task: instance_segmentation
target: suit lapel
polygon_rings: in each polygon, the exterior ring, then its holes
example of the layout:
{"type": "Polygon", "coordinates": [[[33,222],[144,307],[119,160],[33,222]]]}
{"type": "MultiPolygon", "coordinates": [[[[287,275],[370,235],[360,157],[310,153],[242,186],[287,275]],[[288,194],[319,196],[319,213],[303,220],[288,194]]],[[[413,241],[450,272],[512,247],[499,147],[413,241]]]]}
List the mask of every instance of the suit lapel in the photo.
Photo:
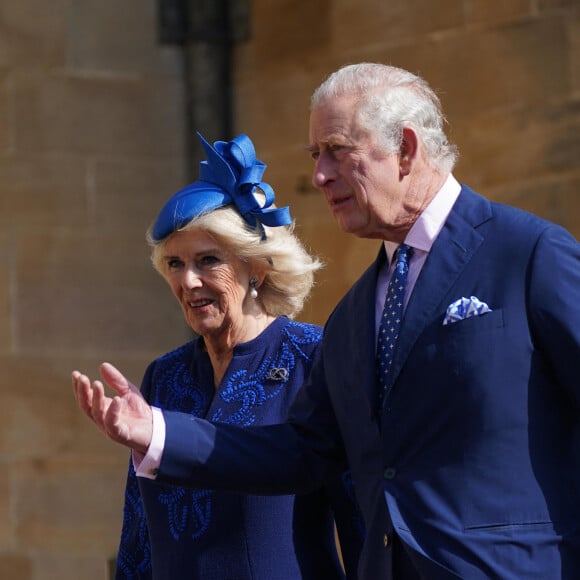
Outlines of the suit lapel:
{"type": "Polygon", "coordinates": [[[397,349],[391,370],[395,381],[417,339],[429,323],[440,314],[442,320],[446,306],[443,301],[461,273],[483,241],[482,236],[475,227],[491,217],[490,203],[464,186],[460,195],[456,202],[443,228],[434,243],[417,281],[407,307],[398,339],[397,349]]]}
{"type": "Polygon", "coordinates": [[[363,387],[370,409],[376,409],[376,382],[375,353],[376,349],[375,324],[375,308],[377,277],[380,269],[386,258],[383,244],[381,244],[379,253],[376,260],[367,270],[352,289],[351,295],[352,303],[346,310],[349,314],[350,319],[347,328],[352,330],[351,336],[356,343],[353,347],[355,376],[363,387]]]}

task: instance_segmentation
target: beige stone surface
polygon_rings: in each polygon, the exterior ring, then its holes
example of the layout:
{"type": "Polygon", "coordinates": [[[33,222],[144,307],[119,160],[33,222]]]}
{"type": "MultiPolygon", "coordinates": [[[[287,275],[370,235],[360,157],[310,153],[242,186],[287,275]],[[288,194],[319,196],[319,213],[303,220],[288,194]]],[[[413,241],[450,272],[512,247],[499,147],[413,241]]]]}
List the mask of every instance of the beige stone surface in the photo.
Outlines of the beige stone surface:
{"type": "Polygon", "coordinates": [[[151,159],[109,159],[100,159],[94,163],[93,198],[91,221],[96,229],[110,231],[123,231],[147,252],[145,233],[153,222],[162,206],[169,197],[185,185],[186,178],[183,160],[151,159]]]}
{"type": "Polygon", "coordinates": [[[10,152],[13,146],[13,134],[12,125],[13,121],[11,113],[12,112],[11,105],[12,102],[10,97],[11,91],[11,80],[10,76],[5,68],[0,66],[0,155],[4,156],[10,152]]]}
{"type": "Polygon", "coordinates": [[[10,351],[12,335],[14,328],[12,313],[12,300],[11,291],[14,278],[13,257],[13,249],[10,233],[4,229],[0,229],[0,352],[10,351]]]}
{"type": "Polygon", "coordinates": [[[66,42],[67,8],[70,4],[70,0],[54,0],[50,2],[40,2],[36,0],[22,0],[18,2],[3,2],[0,13],[0,67],[18,68],[31,67],[62,66],[64,62],[64,58],[66,42]]]}
{"type": "Polygon", "coordinates": [[[19,350],[35,352],[46,350],[60,354],[69,350],[80,352],[124,353],[134,351],[157,351],[173,337],[185,336],[181,313],[166,284],[150,265],[149,252],[142,239],[121,234],[111,234],[105,237],[98,234],[76,229],[51,232],[31,231],[17,237],[17,291],[18,295],[17,322],[19,329],[19,350]]]}
{"type": "Polygon", "coordinates": [[[545,175],[578,171],[580,155],[580,100],[572,99],[562,101],[555,100],[542,106],[505,110],[483,115],[464,127],[459,124],[453,130],[454,138],[461,148],[462,158],[457,173],[474,187],[492,186],[500,183],[533,180],[545,175]]]}
{"type": "Polygon", "coordinates": [[[18,224],[26,227],[37,226],[55,227],[72,224],[82,226],[88,224],[88,206],[89,198],[86,161],[73,156],[51,155],[46,156],[30,155],[32,156],[13,155],[0,158],[0,224],[6,226],[18,224]]]}
{"type": "Polygon", "coordinates": [[[179,77],[181,65],[177,47],[160,47],[157,41],[157,19],[158,3],[139,0],[125,0],[121,2],[114,0],[103,0],[99,3],[92,0],[75,0],[71,6],[69,17],[69,34],[67,48],[67,69],[82,72],[90,71],[104,75],[125,75],[134,77],[146,75],[152,75],[162,83],[165,77],[179,77]]]}
{"type": "Polygon", "coordinates": [[[122,468],[129,461],[126,456],[124,461],[111,464],[110,460],[93,462],[85,465],[77,460],[60,458],[39,460],[14,468],[12,475],[15,513],[18,521],[17,530],[17,543],[34,551],[47,551],[64,554],[73,549],[73,553],[94,555],[99,554],[114,554],[117,547],[121,521],[123,496],[122,488],[126,475],[122,468]],[[98,481],[94,480],[95,472],[99,474],[98,481]]]}
{"type": "Polygon", "coordinates": [[[383,50],[387,47],[397,45],[407,46],[415,39],[455,29],[464,25],[464,2],[460,0],[442,0],[435,2],[428,0],[399,0],[392,2],[378,2],[374,0],[360,0],[355,3],[348,0],[338,1],[332,15],[333,46],[335,51],[344,52],[379,49],[383,50]]]}
{"type": "MultiPolygon", "coordinates": [[[[101,361],[114,362],[138,385],[149,361],[191,337],[168,286],[152,268],[143,235],[166,198],[185,184],[188,162],[184,148],[187,126],[182,54],[179,48],[157,44],[157,3],[138,0],[21,0],[0,6],[0,399],[0,458],[5,476],[0,482],[0,579],[9,580],[105,580],[118,542],[128,452],[107,442],[78,410],[70,388],[70,371],[77,368],[96,378],[101,361]]],[[[462,152],[456,175],[489,198],[513,204],[563,225],[580,238],[580,6],[577,0],[393,0],[320,0],[314,9],[306,0],[256,0],[251,3],[250,38],[234,46],[233,64],[235,132],[246,132],[254,139],[260,158],[269,165],[265,177],[277,191],[279,205],[290,204],[303,242],[327,263],[300,319],[323,323],[338,300],[376,255],[378,241],[356,239],[339,231],[321,195],[310,185],[312,162],[306,152],[309,96],[322,78],[342,64],[355,61],[385,61],[422,74],[439,91],[450,125],[451,136],[462,152]]]]}
{"type": "MultiPolygon", "coordinates": [[[[14,523],[12,515],[12,497],[10,493],[11,489],[10,480],[5,477],[0,480],[0,554],[10,553],[14,546],[14,523]]],[[[2,563],[0,563],[0,572],[2,569],[2,563]]],[[[0,577],[3,577],[1,573],[0,577]]]]}
{"type": "Polygon", "coordinates": [[[16,151],[27,154],[55,152],[88,155],[118,156],[169,157],[181,154],[182,115],[183,99],[181,82],[172,79],[156,82],[143,78],[124,77],[74,76],[56,72],[47,74],[32,73],[15,76],[13,81],[14,139],[16,151]]]}
{"type": "Polygon", "coordinates": [[[84,580],[101,580],[113,578],[109,573],[109,560],[101,555],[76,555],[70,551],[59,553],[52,551],[46,552],[38,552],[35,556],[33,563],[33,576],[34,580],[56,580],[75,577],[84,580]]]}
{"type": "Polygon", "coordinates": [[[35,576],[33,576],[31,558],[24,556],[13,555],[7,554],[0,554],[0,577],[6,580],[35,580],[35,576]]]}
{"type": "Polygon", "coordinates": [[[524,18],[531,16],[534,12],[534,3],[529,0],[511,0],[503,2],[491,2],[488,0],[465,0],[464,4],[465,20],[467,24],[487,26],[496,26],[507,22],[524,18]]]}

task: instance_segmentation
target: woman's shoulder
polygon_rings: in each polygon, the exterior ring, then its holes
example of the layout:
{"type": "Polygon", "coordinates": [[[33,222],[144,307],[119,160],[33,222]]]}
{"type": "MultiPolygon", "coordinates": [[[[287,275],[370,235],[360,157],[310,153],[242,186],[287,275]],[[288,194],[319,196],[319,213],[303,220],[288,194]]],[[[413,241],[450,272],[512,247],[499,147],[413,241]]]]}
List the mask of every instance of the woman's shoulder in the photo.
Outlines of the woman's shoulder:
{"type": "Polygon", "coordinates": [[[278,349],[281,352],[292,353],[292,355],[309,362],[313,360],[322,343],[322,328],[318,325],[287,319],[282,327],[278,337],[278,345],[272,348],[278,349]]]}
{"type": "Polygon", "coordinates": [[[198,339],[196,338],[181,345],[161,355],[152,362],[153,365],[158,366],[172,365],[179,360],[191,360],[194,356],[198,339]]]}
{"type": "Polygon", "coordinates": [[[299,337],[309,338],[315,341],[321,341],[323,329],[321,326],[315,324],[297,321],[296,320],[286,319],[286,323],[284,327],[284,332],[288,335],[299,337]]]}
{"type": "Polygon", "coordinates": [[[196,338],[181,345],[161,355],[149,363],[145,372],[144,382],[148,382],[161,375],[165,375],[168,372],[172,374],[180,369],[189,369],[192,365],[198,349],[197,346],[198,339],[196,338]]]}

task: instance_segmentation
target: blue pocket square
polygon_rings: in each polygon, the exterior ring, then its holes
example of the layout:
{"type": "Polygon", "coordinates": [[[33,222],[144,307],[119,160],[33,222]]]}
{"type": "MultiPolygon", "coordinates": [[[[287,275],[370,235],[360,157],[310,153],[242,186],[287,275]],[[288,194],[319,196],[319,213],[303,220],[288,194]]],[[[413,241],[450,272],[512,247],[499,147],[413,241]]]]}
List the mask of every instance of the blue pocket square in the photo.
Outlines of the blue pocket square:
{"type": "Polygon", "coordinates": [[[482,302],[475,295],[468,298],[462,297],[448,306],[445,317],[443,321],[443,325],[449,324],[468,318],[484,314],[492,311],[486,303],[482,302]]]}

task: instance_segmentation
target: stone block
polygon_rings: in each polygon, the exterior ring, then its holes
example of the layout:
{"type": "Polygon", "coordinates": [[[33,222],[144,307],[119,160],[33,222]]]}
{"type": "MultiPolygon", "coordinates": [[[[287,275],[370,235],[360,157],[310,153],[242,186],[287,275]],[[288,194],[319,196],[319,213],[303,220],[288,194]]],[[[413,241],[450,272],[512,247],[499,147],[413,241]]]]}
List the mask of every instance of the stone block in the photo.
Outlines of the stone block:
{"type": "Polygon", "coordinates": [[[314,89],[326,75],[322,70],[308,72],[300,70],[291,72],[287,69],[269,73],[258,72],[256,77],[252,76],[240,79],[236,94],[238,116],[236,126],[240,132],[246,132],[254,140],[259,156],[267,157],[271,151],[281,147],[286,148],[289,144],[308,145],[308,122],[310,97],[314,89]],[[257,82],[262,87],[258,94],[254,86],[257,82]],[[280,139],[280,134],[284,134],[284,139],[280,139]],[[263,119],[269,119],[266,124],[263,119]]]}
{"type": "Polygon", "coordinates": [[[0,227],[10,225],[20,227],[36,226],[57,227],[73,224],[79,226],[86,225],[88,221],[88,204],[89,196],[86,164],[71,156],[24,156],[12,155],[8,157],[0,157],[0,181],[2,188],[0,195],[0,227]]]}
{"type": "Polygon", "coordinates": [[[568,36],[570,40],[569,69],[570,70],[571,86],[572,91],[576,94],[580,94],[580,8],[579,6],[575,13],[572,13],[568,21],[568,36]]]}
{"type": "Polygon", "coordinates": [[[35,576],[33,576],[31,559],[28,556],[15,554],[8,554],[2,553],[0,556],[0,577],[3,580],[36,580],[35,576]]]}
{"type": "MultiPolygon", "coordinates": [[[[321,223],[335,223],[322,194],[311,184],[312,171],[314,166],[309,154],[302,145],[273,144],[263,148],[264,154],[261,158],[269,165],[263,177],[275,189],[278,206],[289,205],[298,228],[309,225],[315,226],[321,223]]],[[[298,142],[306,144],[308,140],[304,139],[298,142]]]]}
{"type": "MultiPolygon", "coordinates": [[[[332,47],[334,52],[357,52],[372,51],[379,46],[381,50],[394,45],[408,44],[410,40],[424,37],[431,34],[458,28],[464,24],[463,0],[442,0],[436,3],[429,0],[410,0],[403,2],[378,2],[374,0],[360,0],[355,3],[348,0],[341,0],[333,3],[332,16],[332,47]]],[[[352,62],[367,59],[361,58],[345,60],[352,62]]],[[[384,58],[379,58],[377,62],[385,62],[384,58]]]]}
{"type": "Polygon", "coordinates": [[[498,185],[504,183],[537,178],[557,172],[567,172],[577,170],[580,154],[580,101],[568,100],[539,107],[497,111],[493,113],[475,116],[463,125],[459,124],[453,131],[454,140],[458,145],[462,154],[457,173],[466,182],[477,188],[498,185]]]}
{"type": "Polygon", "coordinates": [[[67,62],[69,70],[90,71],[94,74],[117,75],[156,75],[160,77],[170,76],[177,77],[182,74],[182,65],[179,48],[173,47],[160,47],[157,37],[157,11],[155,3],[138,0],[125,0],[120,3],[113,0],[105,0],[98,2],[91,0],[76,0],[70,7],[70,27],[68,31],[67,62]]]}
{"type": "Polygon", "coordinates": [[[367,240],[356,238],[340,231],[333,219],[332,222],[320,223],[313,227],[309,224],[301,227],[300,233],[301,237],[314,253],[323,257],[325,264],[325,268],[316,274],[316,283],[311,296],[299,318],[303,320],[320,324],[324,324],[340,299],[376,257],[381,244],[375,240],[367,240]]]}
{"type": "Polygon", "coordinates": [[[34,580],[111,580],[115,577],[109,574],[109,560],[103,555],[90,555],[76,556],[69,551],[60,553],[44,552],[35,553],[33,562],[34,580]]]}
{"type": "Polygon", "coordinates": [[[14,275],[13,252],[12,239],[9,231],[4,228],[0,228],[0,353],[11,349],[14,329],[14,322],[12,314],[12,292],[15,279],[14,275]]]}
{"type": "Polygon", "coordinates": [[[153,222],[162,206],[171,195],[186,185],[185,170],[183,159],[179,157],[174,160],[125,160],[100,159],[95,163],[94,190],[94,212],[93,217],[94,225],[105,230],[123,231],[134,237],[136,243],[146,247],[145,235],[148,228],[153,222]]]}
{"type": "MultiPolygon", "coordinates": [[[[566,38],[566,23],[564,18],[555,16],[547,18],[516,23],[496,28],[475,30],[467,29],[456,34],[425,39],[413,45],[365,51],[364,57],[368,60],[386,62],[408,69],[423,76],[440,95],[445,113],[452,123],[463,122],[475,114],[493,111],[500,108],[511,109],[526,106],[534,106],[551,99],[564,97],[570,91],[570,79],[568,73],[568,44],[566,38]]],[[[360,54],[348,53],[347,60],[359,60],[360,54]]]]}
{"type": "Polygon", "coordinates": [[[529,0],[489,1],[490,0],[466,0],[464,9],[465,13],[465,21],[467,25],[473,25],[496,26],[504,24],[507,22],[528,18],[532,15],[532,7],[529,0]]]}
{"type": "Polygon", "coordinates": [[[6,66],[11,68],[30,67],[62,67],[64,63],[64,53],[66,41],[67,9],[70,3],[68,0],[54,0],[49,3],[38,0],[24,0],[17,2],[7,2],[3,4],[0,16],[0,67],[6,66]]]}
{"type": "Polygon", "coordinates": [[[543,218],[563,226],[580,242],[580,222],[577,218],[580,214],[580,199],[578,195],[580,188],[580,173],[566,177],[560,177],[552,176],[545,179],[518,183],[493,189],[491,194],[493,198],[530,212],[543,218]]]}
{"type": "MultiPolygon", "coordinates": [[[[0,554],[5,554],[14,546],[13,523],[11,506],[10,483],[9,478],[5,476],[0,481],[0,554]]],[[[3,460],[3,468],[7,471],[7,465],[3,460]]],[[[0,572],[2,568],[2,564],[0,562],[0,572]]],[[[0,573],[0,577],[4,578],[4,576],[0,573]]]]}
{"type": "Polygon", "coordinates": [[[30,550],[43,552],[101,555],[104,560],[114,554],[117,548],[122,518],[123,491],[126,472],[108,464],[96,462],[91,466],[75,461],[58,458],[19,465],[14,468],[12,493],[18,543],[30,550]]]}
{"type": "Polygon", "coordinates": [[[18,153],[73,153],[77,155],[164,157],[179,156],[182,152],[184,124],[183,119],[184,106],[181,82],[170,79],[160,82],[156,79],[68,76],[56,72],[49,75],[34,73],[18,76],[14,81],[13,102],[14,145],[18,153]]]}
{"type": "Polygon", "coordinates": [[[100,353],[105,356],[139,352],[164,352],[167,346],[181,343],[189,334],[179,307],[168,286],[150,265],[149,251],[142,240],[121,232],[102,235],[82,230],[65,230],[52,233],[30,231],[18,236],[17,249],[19,260],[17,267],[17,283],[18,300],[16,318],[18,326],[19,348],[20,352],[87,353],[100,353]]]}
{"type": "MultiPolygon", "coordinates": [[[[95,457],[121,464],[125,464],[126,452],[108,441],[84,415],[77,406],[72,390],[70,374],[73,369],[78,369],[97,379],[98,364],[103,361],[101,357],[88,358],[69,355],[64,357],[52,356],[17,356],[7,355],[0,357],[0,394],[3,404],[0,408],[0,455],[7,464],[41,460],[55,456],[71,456],[82,457],[85,453],[91,458],[95,457]]],[[[113,361],[138,384],[148,359],[143,359],[134,365],[129,365],[125,359],[120,357],[113,361]],[[139,372],[133,367],[139,367],[139,372]]]]}
{"type": "Polygon", "coordinates": [[[560,10],[568,8],[574,9],[578,9],[578,4],[577,0],[538,0],[538,11],[541,13],[550,12],[556,10],[560,10]]]}
{"type": "Polygon", "coordinates": [[[13,145],[12,119],[10,114],[11,108],[11,82],[9,73],[4,68],[0,66],[0,154],[5,155],[11,152],[13,145]]]}
{"type": "Polygon", "coordinates": [[[274,2],[266,0],[254,0],[252,8],[256,24],[252,26],[251,50],[255,58],[250,64],[251,68],[245,70],[246,74],[260,68],[272,69],[285,60],[290,60],[298,66],[309,68],[316,56],[316,52],[324,48],[330,48],[333,36],[332,17],[335,9],[334,3],[329,0],[318,0],[316,7],[316,19],[312,14],[312,4],[306,0],[278,0],[274,2]]]}

